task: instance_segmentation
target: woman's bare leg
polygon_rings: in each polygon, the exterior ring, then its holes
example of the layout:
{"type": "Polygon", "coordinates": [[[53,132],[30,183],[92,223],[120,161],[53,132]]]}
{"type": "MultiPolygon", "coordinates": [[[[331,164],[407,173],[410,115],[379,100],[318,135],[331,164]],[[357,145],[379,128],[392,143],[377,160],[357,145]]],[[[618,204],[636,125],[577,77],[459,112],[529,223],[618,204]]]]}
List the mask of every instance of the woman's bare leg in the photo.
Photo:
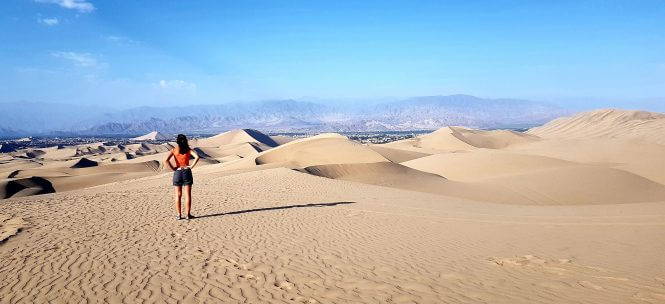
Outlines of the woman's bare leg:
{"type": "Polygon", "coordinates": [[[186,202],[187,212],[187,213],[188,218],[191,214],[191,189],[192,185],[185,185],[186,202]]]}
{"type": "Polygon", "coordinates": [[[175,189],[175,199],[176,207],[178,214],[179,218],[181,215],[181,205],[182,187],[180,186],[176,186],[175,189]]]}

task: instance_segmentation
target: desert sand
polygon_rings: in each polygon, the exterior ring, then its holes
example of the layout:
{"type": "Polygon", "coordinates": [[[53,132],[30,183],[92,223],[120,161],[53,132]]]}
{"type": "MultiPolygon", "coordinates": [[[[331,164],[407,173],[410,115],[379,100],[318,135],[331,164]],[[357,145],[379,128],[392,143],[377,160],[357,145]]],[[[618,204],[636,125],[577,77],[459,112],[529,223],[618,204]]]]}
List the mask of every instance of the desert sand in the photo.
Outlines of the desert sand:
{"type": "Polygon", "coordinates": [[[298,140],[269,136],[255,130],[235,130],[191,142],[203,159],[195,170],[193,220],[176,221],[170,174],[161,163],[174,143],[106,146],[102,143],[80,146],[26,150],[0,154],[0,205],[0,303],[66,302],[153,303],[635,303],[665,303],[665,239],[665,114],[617,110],[600,110],[559,119],[524,133],[504,130],[487,131],[451,126],[416,138],[380,145],[362,145],[338,134],[323,134],[298,140]]]}
{"type": "Polygon", "coordinates": [[[174,135],[162,133],[163,132],[154,131],[147,134],[138,137],[132,138],[133,140],[140,141],[168,140],[173,139],[174,135]]]}

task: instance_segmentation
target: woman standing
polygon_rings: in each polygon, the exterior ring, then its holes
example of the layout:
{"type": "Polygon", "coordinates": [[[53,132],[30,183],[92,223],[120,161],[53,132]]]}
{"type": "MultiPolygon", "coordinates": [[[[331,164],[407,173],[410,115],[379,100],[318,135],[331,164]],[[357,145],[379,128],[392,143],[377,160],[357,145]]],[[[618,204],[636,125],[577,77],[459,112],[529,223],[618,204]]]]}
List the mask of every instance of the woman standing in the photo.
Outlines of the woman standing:
{"type": "Polygon", "coordinates": [[[184,134],[179,134],[176,141],[177,146],[173,148],[166,159],[165,163],[174,171],[173,178],[173,184],[175,187],[175,197],[176,207],[178,214],[177,218],[178,220],[182,219],[181,212],[181,203],[182,189],[184,185],[186,196],[187,215],[186,217],[188,220],[192,218],[191,211],[191,189],[193,182],[192,168],[194,168],[199,161],[199,157],[197,153],[189,147],[187,138],[184,134]],[[192,156],[194,157],[194,162],[190,167],[189,163],[192,156]],[[175,162],[175,166],[170,162],[171,158],[173,158],[175,162]]]}

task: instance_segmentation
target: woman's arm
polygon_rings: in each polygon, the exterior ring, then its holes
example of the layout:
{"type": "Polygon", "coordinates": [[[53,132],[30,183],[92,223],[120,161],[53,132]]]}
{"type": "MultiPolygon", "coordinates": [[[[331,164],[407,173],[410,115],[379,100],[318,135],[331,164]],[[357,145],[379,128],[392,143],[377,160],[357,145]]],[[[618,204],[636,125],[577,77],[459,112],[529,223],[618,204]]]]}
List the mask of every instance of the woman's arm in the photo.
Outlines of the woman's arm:
{"type": "Polygon", "coordinates": [[[191,154],[194,158],[194,162],[190,167],[190,168],[194,168],[198,162],[200,158],[199,156],[194,149],[191,149],[191,154]]]}
{"type": "Polygon", "coordinates": [[[169,168],[173,171],[177,170],[176,169],[175,166],[172,165],[170,161],[170,160],[173,156],[173,153],[171,152],[170,151],[166,159],[165,160],[165,164],[167,164],[169,168]]]}

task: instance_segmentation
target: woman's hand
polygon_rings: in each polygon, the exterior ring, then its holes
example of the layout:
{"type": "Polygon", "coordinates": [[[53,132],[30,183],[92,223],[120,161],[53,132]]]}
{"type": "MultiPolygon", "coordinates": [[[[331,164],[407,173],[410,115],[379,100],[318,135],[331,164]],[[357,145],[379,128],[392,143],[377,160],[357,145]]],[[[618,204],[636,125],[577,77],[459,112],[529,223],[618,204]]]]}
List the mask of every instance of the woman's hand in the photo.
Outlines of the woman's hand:
{"type": "Polygon", "coordinates": [[[164,162],[172,171],[175,171],[177,168],[171,164],[170,160],[173,156],[173,155],[172,151],[166,158],[164,162]]]}
{"type": "Polygon", "coordinates": [[[188,168],[193,169],[193,167],[195,167],[200,159],[199,155],[198,154],[195,150],[192,149],[191,152],[191,154],[194,158],[194,163],[188,168]]]}

